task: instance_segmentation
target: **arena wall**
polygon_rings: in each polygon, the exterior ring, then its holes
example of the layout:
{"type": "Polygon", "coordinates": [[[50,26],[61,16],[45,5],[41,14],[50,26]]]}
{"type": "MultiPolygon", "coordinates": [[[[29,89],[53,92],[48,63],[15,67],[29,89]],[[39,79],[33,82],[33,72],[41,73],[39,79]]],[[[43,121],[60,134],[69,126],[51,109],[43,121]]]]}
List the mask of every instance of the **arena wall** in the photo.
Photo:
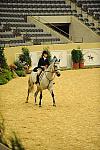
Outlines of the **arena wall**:
{"type": "MultiPolygon", "coordinates": [[[[84,65],[87,66],[100,66],[100,48],[98,49],[92,48],[94,49],[83,49],[82,52],[84,55],[84,65]]],[[[51,53],[52,59],[55,55],[58,59],[59,61],[60,59],[59,68],[72,68],[71,52],[70,50],[64,51],[66,50],[55,50],[57,51],[52,50],[51,53]]],[[[41,51],[37,51],[39,52],[31,52],[30,54],[32,62],[32,69],[37,66],[38,62],[39,59],[41,55],[41,51]]]]}
{"type": "MultiPolygon", "coordinates": [[[[85,65],[94,65],[92,64],[97,65],[95,64],[100,65],[100,43],[90,43],[92,44],[88,43],[71,43],[67,44],[60,44],[44,45],[40,45],[26,46],[29,50],[31,55],[32,61],[32,65],[33,67],[37,65],[37,62],[40,56],[41,52],[44,48],[48,48],[51,52],[52,56],[56,55],[59,59],[61,59],[60,65],[61,67],[65,67],[70,68],[71,66],[71,50],[73,49],[77,49],[79,46],[83,51],[83,52],[86,56],[87,57],[84,59],[88,60],[85,62],[85,65]],[[92,56],[94,61],[90,60],[86,59],[86,58],[88,58],[92,56]],[[97,59],[94,59],[95,58],[97,59]]],[[[10,66],[10,64],[14,64],[13,63],[18,57],[20,53],[21,55],[21,51],[23,46],[20,46],[16,47],[6,47],[4,53],[5,51],[5,55],[7,59],[7,62],[10,66]]]]}

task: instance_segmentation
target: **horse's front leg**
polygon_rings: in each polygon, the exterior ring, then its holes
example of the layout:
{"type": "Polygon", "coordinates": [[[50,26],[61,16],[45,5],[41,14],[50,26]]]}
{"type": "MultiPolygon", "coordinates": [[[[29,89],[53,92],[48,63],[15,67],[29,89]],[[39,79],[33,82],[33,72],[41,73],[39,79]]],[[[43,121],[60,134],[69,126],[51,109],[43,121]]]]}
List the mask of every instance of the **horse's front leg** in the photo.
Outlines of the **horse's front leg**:
{"type": "Polygon", "coordinates": [[[42,91],[40,91],[40,98],[39,107],[41,107],[41,103],[42,97],[42,91]]]}
{"type": "Polygon", "coordinates": [[[56,106],[54,94],[53,90],[49,90],[53,99],[53,106],[56,106]]]}
{"type": "Polygon", "coordinates": [[[27,98],[25,103],[28,103],[29,95],[30,92],[28,88],[28,91],[27,98]]]}
{"type": "Polygon", "coordinates": [[[34,95],[35,100],[35,104],[36,104],[36,100],[39,90],[37,90],[34,95]]]}

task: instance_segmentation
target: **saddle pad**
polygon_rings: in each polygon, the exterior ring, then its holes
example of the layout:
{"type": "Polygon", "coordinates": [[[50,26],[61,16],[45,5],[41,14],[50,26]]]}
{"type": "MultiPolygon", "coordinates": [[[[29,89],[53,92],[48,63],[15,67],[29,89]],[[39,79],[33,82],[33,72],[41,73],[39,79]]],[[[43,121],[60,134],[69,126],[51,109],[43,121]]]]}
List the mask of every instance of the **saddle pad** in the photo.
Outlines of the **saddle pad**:
{"type": "Polygon", "coordinates": [[[32,70],[35,72],[39,71],[38,70],[38,67],[36,67],[32,70]]]}

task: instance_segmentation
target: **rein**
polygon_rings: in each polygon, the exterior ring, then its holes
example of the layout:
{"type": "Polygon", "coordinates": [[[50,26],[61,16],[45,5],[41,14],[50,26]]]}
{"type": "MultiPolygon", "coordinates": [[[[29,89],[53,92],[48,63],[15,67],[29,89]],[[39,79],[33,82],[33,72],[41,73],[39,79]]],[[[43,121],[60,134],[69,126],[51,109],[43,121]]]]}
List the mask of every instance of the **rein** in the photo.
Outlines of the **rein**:
{"type": "Polygon", "coordinates": [[[51,80],[47,77],[46,72],[55,73],[50,71],[45,71],[45,75],[47,79],[49,82],[47,88],[48,88],[52,80],[53,81],[55,77],[55,74],[54,76],[51,80]]]}
{"type": "Polygon", "coordinates": [[[56,73],[59,69],[56,69],[54,65],[54,71],[44,70],[45,77],[46,77],[49,82],[47,87],[49,87],[51,81],[53,81],[55,77],[55,74],[53,75],[52,79],[49,79],[49,78],[46,73],[47,72],[51,73],[51,74],[56,73]]]}
{"type": "MultiPolygon", "coordinates": [[[[44,71],[46,77],[49,81],[50,82],[54,80],[55,76],[54,74],[54,76],[52,80],[51,80],[47,77],[46,72],[54,73],[60,69],[57,69],[52,72],[50,71],[44,71]]],[[[54,68],[55,68],[55,67],[54,66],[54,68]]],[[[49,84],[50,84],[50,83],[49,82],[49,84]]]]}
{"type": "MultiPolygon", "coordinates": [[[[51,80],[47,77],[46,72],[54,73],[55,72],[48,71],[44,71],[45,75],[49,82],[50,82],[54,80],[55,76],[54,74],[53,80],[52,78],[51,80]]],[[[49,83],[49,84],[50,84],[51,83],[49,83]]]]}
{"type": "Polygon", "coordinates": [[[52,72],[50,71],[43,71],[46,72],[55,73],[55,71],[61,70],[59,69],[56,70],[52,72]]]}

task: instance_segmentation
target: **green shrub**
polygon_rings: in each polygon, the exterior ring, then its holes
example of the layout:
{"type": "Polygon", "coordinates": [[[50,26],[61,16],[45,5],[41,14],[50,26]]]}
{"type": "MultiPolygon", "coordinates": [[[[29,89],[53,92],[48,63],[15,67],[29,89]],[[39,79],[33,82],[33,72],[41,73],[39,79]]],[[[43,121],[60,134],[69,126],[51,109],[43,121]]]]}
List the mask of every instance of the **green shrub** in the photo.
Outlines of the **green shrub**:
{"type": "Polygon", "coordinates": [[[16,68],[15,72],[19,77],[25,77],[26,76],[23,64],[19,61],[15,61],[14,63],[17,67],[17,70],[16,68]]]}
{"type": "Polygon", "coordinates": [[[14,150],[25,150],[24,146],[22,144],[20,139],[16,136],[15,132],[13,132],[13,137],[10,138],[11,149],[14,150]]]}
{"type": "Polygon", "coordinates": [[[2,74],[4,77],[5,78],[9,81],[10,80],[13,78],[13,74],[10,70],[4,69],[2,73],[2,74]]]}
{"type": "Polygon", "coordinates": [[[82,50],[78,50],[79,54],[79,58],[80,56],[79,61],[80,62],[84,62],[84,56],[82,52],[82,50]]]}
{"type": "Polygon", "coordinates": [[[15,132],[13,132],[13,136],[9,138],[9,142],[6,138],[5,135],[5,128],[4,119],[2,115],[0,113],[0,143],[1,143],[7,147],[12,150],[25,150],[25,149],[20,139],[17,137],[15,132]]]}
{"type": "Polygon", "coordinates": [[[0,113],[0,143],[4,144],[5,146],[9,147],[5,138],[5,130],[4,119],[2,115],[0,113]]]}
{"type": "Polygon", "coordinates": [[[17,70],[15,71],[18,76],[21,77],[25,77],[26,75],[25,71],[23,70],[17,70]]]}
{"type": "Polygon", "coordinates": [[[10,80],[13,78],[13,73],[10,71],[7,63],[6,60],[4,53],[4,47],[0,47],[0,85],[5,84],[10,80]]]}
{"type": "Polygon", "coordinates": [[[22,48],[22,53],[19,57],[19,61],[20,59],[23,63],[24,60],[27,64],[27,65],[31,66],[31,59],[29,54],[29,50],[25,47],[22,48]]]}
{"type": "Polygon", "coordinates": [[[6,84],[8,81],[1,73],[0,76],[0,85],[6,84]]]}
{"type": "Polygon", "coordinates": [[[14,76],[13,72],[11,72],[11,71],[6,69],[2,69],[2,72],[0,72],[0,85],[6,84],[7,82],[11,80],[14,76]]]}
{"type": "Polygon", "coordinates": [[[80,57],[79,50],[73,49],[71,52],[72,61],[75,63],[79,63],[80,59],[80,57]]]}
{"type": "Polygon", "coordinates": [[[6,69],[8,69],[8,67],[4,53],[4,47],[0,47],[0,67],[6,69]]]}
{"type": "Polygon", "coordinates": [[[24,70],[23,64],[19,61],[15,61],[14,63],[17,67],[16,71],[17,70],[24,70]]]}

